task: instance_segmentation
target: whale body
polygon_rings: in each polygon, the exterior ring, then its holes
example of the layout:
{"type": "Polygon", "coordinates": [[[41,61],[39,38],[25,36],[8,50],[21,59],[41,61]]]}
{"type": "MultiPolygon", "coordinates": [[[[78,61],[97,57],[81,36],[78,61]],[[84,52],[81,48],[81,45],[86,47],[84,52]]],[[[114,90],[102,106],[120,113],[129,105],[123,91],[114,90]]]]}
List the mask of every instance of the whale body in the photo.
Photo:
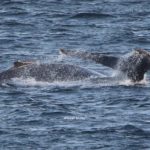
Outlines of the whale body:
{"type": "Polygon", "coordinates": [[[75,81],[84,79],[88,78],[92,76],[96,76],[96,74],[88,70],[81,67],[69,64],[33,64],[35,63],[28,64],[24,63],[24,65],[19,66],[15,66],[7,70],[0,73],[0,83],[7,82],[7,81],[12,79],[13,78],[22,78],[24,79],[29,78],[33,78],[38,81],[44,81],[48,82],[59,81],[75,81]]]}

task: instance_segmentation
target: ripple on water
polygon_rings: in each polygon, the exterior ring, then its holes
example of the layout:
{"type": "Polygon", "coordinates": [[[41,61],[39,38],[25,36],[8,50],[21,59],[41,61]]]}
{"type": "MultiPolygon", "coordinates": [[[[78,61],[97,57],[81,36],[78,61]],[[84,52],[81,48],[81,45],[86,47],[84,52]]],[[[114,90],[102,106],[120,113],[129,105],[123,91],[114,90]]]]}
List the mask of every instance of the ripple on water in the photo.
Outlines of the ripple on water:
{"type": "Polygon", "coordinates": [[[76,14],[70,18],[74,19],[104,19],[110,17],[115,17],[113,15],[101,13],[79,13],[77,14],[76,14]]]}
{"type": "MultiPolygon", "coordinates": [[[[0,149],[24,150],[31,149],[39,149],[62,150],[72,149],[77,150],[93,150],[97,149],[110,150],[114,149],[117,150],[142,150],[150,148],[150,125],[150,102],[149,97],[150,85],[148,76],[147,80],[139,84],[133,84],[128,80],[113,82],[110,78],[109,82],[103,79],[89,81],[71,82],[56,82],[52,83],[38,82],[33,79],[14,79],[7,84],[0,86],[0,149]]],[[[77,0],[73,1],[63,0],[40,0],[36,1],[18,0],[1,0],[0,5],[0,50],[1,54],[0,59],[1,65],[1,70],[7,70],[4,68],[9,68],[13,61],[18,60],[33,60],[33,58],[51,62],[53,58],[48,56],[49,54],[57,55],[60,48],[89,51],[92,52],[96,51],[108,53],[117,56],[121,56],[129,52],[136,47],[147,48],[148,50],[150,46],[149,37],[149,6],[150,2],[147,0],[105,0],[101,1],[97,0],[77,0]]],[[[108,72],[109,69],[86,61],[80,62],[75,59],[66,58],[66,60],[62,59],[59,62],[71,63],[83,66],[103,73],[108,72]]],[[[114,74],[110,71],[107,76],[114,74]]]]}

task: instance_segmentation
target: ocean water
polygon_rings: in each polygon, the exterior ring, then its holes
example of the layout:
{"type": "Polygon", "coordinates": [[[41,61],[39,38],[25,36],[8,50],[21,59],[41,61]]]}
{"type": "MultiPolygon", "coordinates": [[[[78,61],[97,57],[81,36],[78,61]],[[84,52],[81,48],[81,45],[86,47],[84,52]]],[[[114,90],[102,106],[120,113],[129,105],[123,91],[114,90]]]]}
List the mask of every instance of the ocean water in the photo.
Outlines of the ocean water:
{"type": "MultiPolygon", "coordinates": [[[[50,83],[38,82],[33,79],[21,80],[23,79],[13,79],[12,84],[0,86],[0,149],[5,150],[101,150],[150,150],[150,144],[150,78],[148,73],[142,83],[134,84],[128,81],[116,82],[92,83],[84,81],[72,82],[58,82],[50,83]]],[[[84,61],[74,58],[64,57],[59,54],[59,49],[62,48],[74,50],[82,50],[92,52],[103,52],[121,56],[130,52],[135,48],[144,48],[149,50],[150,44],[150,0],[29,0],[0,0],[0,67],[1,71],[5,70],[12,66],[13,62],[17,60],[31,60],[50,63],[54,62],[75,64],[98,72],[104,75],[110,76],[116,73],[115,71],[95,63],[84,61]]]]}

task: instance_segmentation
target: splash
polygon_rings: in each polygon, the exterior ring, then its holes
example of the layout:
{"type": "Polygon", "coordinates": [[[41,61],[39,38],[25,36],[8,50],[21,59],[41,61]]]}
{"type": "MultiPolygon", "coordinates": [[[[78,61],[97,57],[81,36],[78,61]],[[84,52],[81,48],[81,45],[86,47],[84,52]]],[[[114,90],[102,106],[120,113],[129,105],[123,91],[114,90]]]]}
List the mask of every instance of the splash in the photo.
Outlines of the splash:
{"type": "Polygon", "coordinates": [[[50,83],[47,82],[37,81],[33,78],[29,78],[25,79],[21,78],[12,78],[11,81],[8,82],[9,85],[22,86],[48,86],[50,83]]]}
{"type": "Polygon", "coordinates": [[[25,87],[43,87],[58,88],[56,87],[62,88],[66,88],[77,87],[82,86],[80,85],[84,82],[80,81],[56,81],[52,82],[38,81],[34,78],[25,78],[27,79],[21,78],[12,78],[11,80],[6,83],[3,83],[3,86],[10,86],[25,87]]]}
{"type": "MultiPolygon", "coordinates": [[[[149,83],[146,76],[144,78],[141,82],[133,82],[130,80],[126,78],[124,78],[124,76],[121,77],[117,75],[116,76],[106,77],[92,77],[84,80],[74,81],[58,81],[50,82],[38,81],[33,78],[29,78],[25,79],[21,78],[14,78],[7,82],[8,83],[3,83],[2,87],[3,86],[6,87],[10,86],[19,87],[39,87],[46,88],[44,87],[51,89],[88,89],[94,89],[102,87],[122,86],[127,86],[144,85],[149,86],[149,83]]],[[[114,72],[113,75],[115,74],[114,72]]]]}

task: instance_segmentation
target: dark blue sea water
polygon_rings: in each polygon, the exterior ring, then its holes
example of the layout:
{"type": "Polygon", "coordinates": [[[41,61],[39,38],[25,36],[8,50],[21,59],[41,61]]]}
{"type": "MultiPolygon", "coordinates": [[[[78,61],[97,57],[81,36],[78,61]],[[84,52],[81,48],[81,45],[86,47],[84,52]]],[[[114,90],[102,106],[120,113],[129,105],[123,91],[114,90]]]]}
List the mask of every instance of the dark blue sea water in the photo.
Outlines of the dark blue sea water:
{"type": "MultiPolygon", "coordinates": [[[[104,84],[97,83],[75,82],[58,82],[50,83],[38,82],[33,79],[23,80],[15,79],[13,86],[0,86],[0,149],[5,150],[94,150],[150,150],[150,86],[149,79],[145,79],[144,83],[136,85],[126,82],[114,84],[110,83],[104,84]]],[[[0,0],[0,70],[5,70],[12,66],[12,63],[17,60],[35,60],[43,62],[55,62],[76,64],[108,75],[115,73],[112,70],[97,64],[83,61],[73,58],[62,58],[59,54],[59,49],[61,48],[94,52],[101,52],[110,53],[113,55],[123,55],[130,52],[133,48],[141,48],[150,49],[150,0],[0,0]]]]}

